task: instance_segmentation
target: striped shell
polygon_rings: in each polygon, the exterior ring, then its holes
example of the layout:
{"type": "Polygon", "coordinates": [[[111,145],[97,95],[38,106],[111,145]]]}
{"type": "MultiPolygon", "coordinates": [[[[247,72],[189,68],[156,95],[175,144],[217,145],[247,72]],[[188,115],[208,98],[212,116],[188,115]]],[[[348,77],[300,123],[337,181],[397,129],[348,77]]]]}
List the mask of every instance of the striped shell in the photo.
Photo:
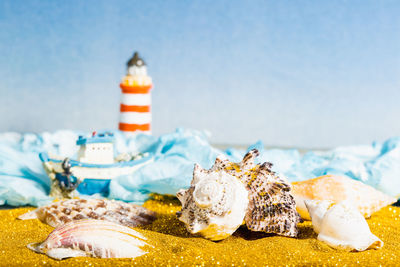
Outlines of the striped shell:
{"type": "MultiPolygon", "coordinates": [[[[198,170],[200,167],[196,165],[191,186],[188,190],[180,190],[177,195],[182,204],[182,211],[178,213],[179,219],[185,223],[190,233],[194,233],[190,229],[197,228],[196,224],[200,222],[202,226],[209,225],[209,221],[203,219],[208,217],[210,211],[206,210],[201,210],[201,206],[194,201],[194,197],[199,178],[199,173],[203,173],[203,176],[215,177],[222,174],[231,177],[235,177],[237,181],[240,181],[240,186],[247,190],[247,199],[234,195],[218,203],[220,210],[229,211],[231,206],[238,206],[237,202],[241,203],[242,207],[246,203],[246,210],[243,218],[248,228],[253,231],[261,231],[286,236],[295,237],[298,233],[297,225],[300,221],[300,217],[296,210],[296,207],[294,199],[290,192],[291,188],[289,183],[270,170],[272,163],[255,164],[254,159],[259,155],[258,151],[255,149],[247,153],[241,162],[237,163],[233,163],[225,159],[218,157],[210,170],[198,170]]],[[[222,216],[219,221],[219,225],[226,224],[225,218],[222,216]]],[[[212,235],[205,238],[214,240],[212,235]]],[[[225,238],[230,235],[225,235],[225,238]]],[[[208,179],[203,177],[204,180],[208,179]]]]}
{"type": "Polygon", "coordinates": [[[56,227],[60,225],[74,220],[89,219],[93,219],[104,220],[116,223],[130,227],[134,227],[151,223],[155,218],[155,213],[143,207],[132,204],[119,201],[103,199],[70,199],[66,200],[62,200],[36,209],[36,210],[23,214],[17,218],[24,220],[27,219],[37,219],[51,226],[56,227]]]}
{"type": "Polygon", "coordinates": [[[27,247],[36,252],[45,254],[52,258],[59,260],[72,257],[86,257],[109,258],[134,258],[147,253],[141,249],[148,244],[143,240],[147,239],[139,233],[130,228],[115,223],[98,220],[80,220],[68,223],[58,227],[50,233],[44,242],[37,244],[29,244],[27,247]]]}

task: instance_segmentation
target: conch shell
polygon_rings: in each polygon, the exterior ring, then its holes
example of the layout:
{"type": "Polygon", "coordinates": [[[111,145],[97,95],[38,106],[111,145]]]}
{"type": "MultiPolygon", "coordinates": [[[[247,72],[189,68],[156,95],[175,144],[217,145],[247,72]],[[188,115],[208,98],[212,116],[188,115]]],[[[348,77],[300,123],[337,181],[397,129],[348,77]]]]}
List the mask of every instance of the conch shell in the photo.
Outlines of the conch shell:
{"type": "Polygon", "coordinates": [[[322,241],[335,248],[350,251],[363,251],[369,249],[378,249],[382,247],[383,243],[379,238],[372,234],[368,225],[365,219],[359,211],[353,206],[351,202],[345,201],[336,204],[331,201],[323,200],[324,201],[306,200],[305,203],[311,216],[314,230],[318,235],[318,240],[322,241]]]}
{"type": "Polygon", "coordinates": [[[373,213],[388,205],[395,203],[397,199],[387,195],[377,190],[370,186],[363,183],[344,176],[332,175],[326,175],[316,178],[292,183],[292,193],[295,198],[297,206],[297,210],[303,219],[307,220],[311,219],[307,209],[304,203],[304,200],[329,200],[338,203],[342,201],[348,201],[352,202],[363,216],[367,219],[373,213]]]}
{"type": "Polygon", "coordinates": [[[254,164],[254,158],[258,156],[258,151],[254,149],[247,153],[241,163],[233,163],[221,157],[217,157],[214,166],[209,170],[205,170],[196,164],[194,168],[193,177],[190,188],[186,190],[181,190],[176,194],[182,205],[182,210],[176,214],[180,220],[185,223],[187,230],[193,234],[197,233],[210,240],[221,240],[231,235],[244,221],[249,229],[253,231],[262,231],[268,233],[274,233],[285,236],[297,236],[298,231],[297,227],[300,217],[295,208],[295,202],[290,193],[290,184],[285,180],[278,177],[270,170],[272,163],[254,164]]]}
{"type": "Polygon", "coordinates": [[[52,258],[59,260],[72,257],[86,257],[109,258],[134,258],[147,253],[140,248],[148,245],[144,236],[130,228],[115,223],[98,220],[80,220],[70,222],[60,226],[51,232],[44,242],[37,244],[29,244],[27,247],[36,252],[45,254],[52,258]]]}
{"type": "Polygon", "coordinates": [[[232,234],[242,224],[248,205],[248,196],[247,191],[241,182],[235,177],[224,172],[217,172],[209,173],[196,164],[194,169],[193,180],[191,186],[188,190],[180,190],[176,195],[181,202],[183,207],[182,212],[178,214],[179,219],[185,223],[189,232],[193,234],[198,233],[206,238],[214,241],[224,239],[232,234]]]}

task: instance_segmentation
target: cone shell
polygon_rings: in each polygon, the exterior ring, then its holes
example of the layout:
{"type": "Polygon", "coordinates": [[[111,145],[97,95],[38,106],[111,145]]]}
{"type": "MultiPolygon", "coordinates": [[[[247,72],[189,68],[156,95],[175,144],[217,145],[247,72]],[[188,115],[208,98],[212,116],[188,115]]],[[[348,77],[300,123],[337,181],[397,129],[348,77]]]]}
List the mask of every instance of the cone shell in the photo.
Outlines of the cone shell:
{"type": "Polygon", "coordinates": [[[80,220],[68,223],[56,228],[46,239],[44,242],[37,244],[31,244],[27,247],[36,252],[45,254],[52,258],[60,260],[65,258],[76,257],[118,258],[134,258],[147,253],[141,249],[148,244],[145,242],[146,238],[139,233],[127,227],[115,223],[98,220],[80,220]]]}
{"type": "Polygon", "coordinates": [[[362,215],[366,218],[370,217],[375,212],[388,205],[395,203],[398,200],[377,190],[370,186],[363,183],[344,176],[332,175],[326,175],[320,177],[299,182],[292,183],[292,192],[296,200],[297,209],[302,218],[307,220],[311,219],[307,209],[304,203],[304,200],[329,200],[338,203],[342,201],[348,201],[352,202],[362,215]]]}
{"type": "Polygon", "coordinates": [[[155,218],[155,213],[143,207],[132,204],[119,201],[103,199],[68,199],[52,203],[46,206],[41,207],[33,211],[23,214],[17,218],[24,220],[27,219],[37,219],[51,226],[55,227],[74,220],[89,219],[106,220],[130,227],[134,227],[151,223],[155,218]]]}
{"type": "Polygon", "coordinates": [[[346,201],[335,204],[330,201],[324,201],[306,200],[305,203],[311,216],[314,230],[318,235],[318,240],[322,241],[334,248],[350,251],[363,251],[369,249],[378,249],[382,247],[383,243],[379,238],[372,234],[368,225],[365,219],[362,215],[352,203],[346,201]]]}
{"type": "MultiPolygon", "coordinates": [[[[248,228],[253,231],[262,231],[268,233],[273,233],[285,236],[297,237],[297,225],[300,221],[300,217],[296,210],[295,202],[293,197],[290,193],[291,188],[289,183],[285,180],[279,177],[269,168],[273,165],[269,163],[259,164],[255,164],[254,160],[258,155],[258,151],[254,149],[247,153],[244,158],[240,163],[233,163],[219,156],[210,170],[203,170],[200,166],[196,165],[191,186],[188,190],[181,190],[177,195],[182,204],[182,211],[178,213],[178,218],[186,224],[186,226],[191,233],[195,233],[199,227],[203,229],[223,229],[224,235],[221,235],[216,239],[213,233],[204,236],[212,240],[217,240],[227,237],[235,231],[241,224],[240,218],[245,221],[248,228]],[[235,187],[235,190],[222,190],[225,192],[231,192],[231,196],[224,195],[216,205],[211,209],[206,209],[202,202],[195,199],[196,192],[198,192],[197,186],[204,181],[210,181],[216,177],[230,177],[230,184],[235,187]],[[225,216],[235,211],[235,227],[231,227],[228,232],[225,229],[226,222],[232,222],[232,219],[225,216]],[[215,219],[212,227],[210,223],[210,216],[215,216],[216,213],[219,217],[217,221],[215,219]]],[[[211,198],[219,199],[219,194],[214,192],[211,198]]]]}

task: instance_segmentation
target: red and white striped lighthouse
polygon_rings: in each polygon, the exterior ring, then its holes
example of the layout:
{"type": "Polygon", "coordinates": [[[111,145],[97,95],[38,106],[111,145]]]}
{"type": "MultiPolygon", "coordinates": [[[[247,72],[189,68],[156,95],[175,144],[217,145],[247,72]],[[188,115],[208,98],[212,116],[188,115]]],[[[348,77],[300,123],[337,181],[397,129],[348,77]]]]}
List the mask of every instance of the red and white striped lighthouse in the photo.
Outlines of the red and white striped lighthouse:
{"type": "Polygon", "coordinates": [[[152,87],[152,82],[151,77],[147,75],[146,64],[139,56],[137,52],[135,52],[132,58],[127,63],[127,74],[123,79],[120,85],[122,92],[120,112],[119,130],[128,133],[142,132],[150,134],[151,132],[151,96],[150,92],[152,87]]]}

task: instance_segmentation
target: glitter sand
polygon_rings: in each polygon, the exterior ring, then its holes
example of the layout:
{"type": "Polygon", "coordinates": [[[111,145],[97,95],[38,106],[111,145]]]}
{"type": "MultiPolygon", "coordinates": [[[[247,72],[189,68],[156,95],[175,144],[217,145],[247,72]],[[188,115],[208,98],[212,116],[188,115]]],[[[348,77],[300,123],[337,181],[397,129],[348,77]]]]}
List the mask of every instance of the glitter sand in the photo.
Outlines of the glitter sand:
{"type": "Polygon", "coordinates": [[[42,223],[38,220],[30,220],[22,221],[15,218],[33,208],[21,208],[10,210],[0,210],[0,222],[2,227],[0,240],[0,266],[41,266],[45,265],[54,266],[121,266],[125,265],[184,266],[192,265],[205,266],[213,265],[228,266],[241,266],[245,265],[254,266],[279,266],[290,265],[303,266],[308,265],[349,266],[359,264],[363,266],[376,266],[383,265],[400,266],[400,207],[389,206],[374,214],[371,219],[367,220],[372,232],[384,242],[384,247],[379,250],[370,250],[363,252],[343,252],[331,248],[317,240],[310,222],[300,223],[299,228],[299,238],[289,238],[251,232],[242,226],[233,236],[219,242],[213,242],[197,237],[190,236],[186,231],[182,223],[176,219],[175,212],[181,209],[179,201],[174,198],[166,196],[156,196],[151,200],[147,201],[144,206],[159,213],[158,219],[152,224],[137,229],[148,238],[148,243],[156,246],[148,254],[134,259],[113,259],[73,258],[60,261],[53,260],[45,255],[38,254],[26,248],[27,243],[43,241],[53,228],[42,223]]]}

